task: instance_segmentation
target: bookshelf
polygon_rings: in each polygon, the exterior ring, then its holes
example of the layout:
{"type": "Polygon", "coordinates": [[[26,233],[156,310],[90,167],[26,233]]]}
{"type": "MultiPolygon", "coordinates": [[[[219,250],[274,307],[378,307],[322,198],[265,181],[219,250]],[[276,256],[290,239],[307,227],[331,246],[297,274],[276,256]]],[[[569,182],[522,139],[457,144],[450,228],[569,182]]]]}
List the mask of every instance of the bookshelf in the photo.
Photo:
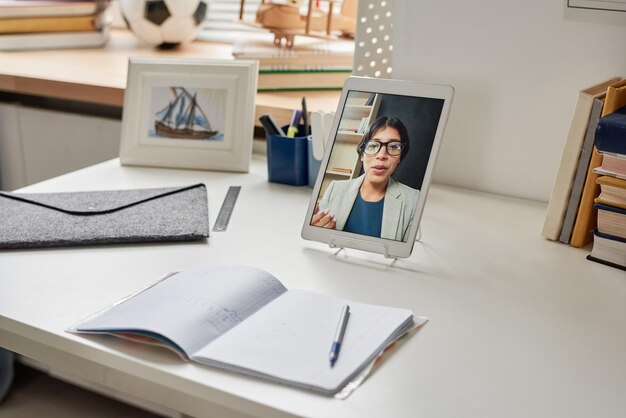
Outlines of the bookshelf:
{"type": "Polygon", "coordinates": [[[346,105],[341,118],[333,151],[330,158],[321,192],[321,196],[330,182],[336,180],[346,180],[355,178],[359,176],[361,169],[361,161],[356,150],[369,125],[376,117],[380,104],[380,95],[363,92],[352,92],[346,101],[346,105]]]}
{"type": "MultiPolygon", "coordinates": [[[[127,30],[113,29],[108,43],[103,48],[55,49],[0,52],[0,137],[0,188],[11,190],[116,157],[118,153],[122,109],[126,82],[128,58],[132,56],[187,57],[211,57],[217,59],[232,60],[232,45],[206,42],[193,42],[173,50],[160,50],[143,44],[127,30]],[[85,132],[98,132],[97,136],[85,137],[85,132]]],[[[281,126],[288,124],[294,109],[300,108],[302,97],[306,96],[309,109],[335,111],[341,91],[293,91],[256,93],[254,119],[259,127],[258,117],[269,112],[281,126]]]]}
{"type": "MultiPolygon", "coordinates": [[[[177,49],[161,50],[144,45],[128,31],[121,29],[112,29],[109,42],[102,48],[43,50],[8,52],[0,52],[0,92],[41,97],[48,99],[73,101],[89,104],[122,108],[126,82],[128,56],[190,57],[211,57],[217,59],[232,60],[232,45],[197,41],[177,49]]],[[[322,91],[258,93],[256,99],[257,108],[255,120],[264,113],[273,113],[277,121],[284,124],[288,123],[293,109],[299,107],[302,96],[306,95],[311,109],[335,110],[341,91],[322,91]]]]}

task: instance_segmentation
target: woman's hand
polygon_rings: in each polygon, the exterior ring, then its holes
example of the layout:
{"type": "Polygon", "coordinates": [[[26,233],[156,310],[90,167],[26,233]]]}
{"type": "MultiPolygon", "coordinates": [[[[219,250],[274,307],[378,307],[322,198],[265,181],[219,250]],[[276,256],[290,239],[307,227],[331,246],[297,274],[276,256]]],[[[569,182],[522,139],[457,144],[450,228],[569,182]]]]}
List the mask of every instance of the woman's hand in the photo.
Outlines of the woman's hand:
{"type": "Polygon", "coordinates": [[[311,221],[311,225],[331,229],[335,229],[336,225],[336,221],[334,217],[330,215],[328,210],[322,211],[319,210],[319,204],[316,204],[314,211],[314,214],[311,221]]]}

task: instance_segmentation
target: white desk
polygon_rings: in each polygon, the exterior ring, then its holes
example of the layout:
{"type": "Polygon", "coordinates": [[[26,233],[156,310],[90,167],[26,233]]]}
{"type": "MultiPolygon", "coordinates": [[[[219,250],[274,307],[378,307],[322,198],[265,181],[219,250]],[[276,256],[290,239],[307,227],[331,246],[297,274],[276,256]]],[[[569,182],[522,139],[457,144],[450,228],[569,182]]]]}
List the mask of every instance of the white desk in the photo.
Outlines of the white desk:
{"type": "Polygon", "coordinates": [[[304,241],[298,236],[311,190],[267,183],[265,160],[255,156],[250,174],[120,167],[116,159],[28,187],[28,191],[69,191],[182,185],[202,181],[208,186],[211,226],[230,184],[243,186],[227,232],[213,233],[208,242],[0,251],[0,345],[45,364],[56,372],[79,377],[114,394],[121,394],[193,416],[229,416],[252,415],[277,417],[297,415],[324,417],[622,417],[626,408],[626,276],[624,272],[584,260],[587,252],[541,239],[540,232],[546,204],[440,187],[432,188],[422,223],[423,244],[417,243],[413,256],[391,268],[383,257],[349,251],[350,258],[337,257],[324,245],[304,241]],[[243,376],[184,362],[168,351],[140,346],[112,338],[85,337],[67,334],[64,330],[97,310],[133,292],[170,270],[185,270],[218,263],[247,263],[271,271],[290,288],[302,288],[363,302],[411,308],[415,314],[429,316],[432,320],[388,357],[384,364],[345,402],[243,376]]]}

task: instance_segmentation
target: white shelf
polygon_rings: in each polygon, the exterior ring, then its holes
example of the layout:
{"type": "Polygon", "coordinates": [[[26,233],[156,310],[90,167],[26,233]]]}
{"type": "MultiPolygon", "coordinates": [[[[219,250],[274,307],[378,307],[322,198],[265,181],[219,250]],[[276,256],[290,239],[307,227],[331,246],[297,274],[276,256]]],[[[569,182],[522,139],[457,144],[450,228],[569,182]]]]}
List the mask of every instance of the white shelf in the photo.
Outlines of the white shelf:
{"type": "Polygon", "coordinates": [[[339,131],[337,135],[338,139],[342,142],[347,142],[357,144],[362,140],[363,134],[350,131],[339,131]]]}
{"type": "Polygon", "coordinates": [[[346,106],[344,112],[342,116],[344,118],[352,119],[365,117],[369,116],[372,110],[372,106],[368,106],[362,105],[364,106],[346,106]]]}

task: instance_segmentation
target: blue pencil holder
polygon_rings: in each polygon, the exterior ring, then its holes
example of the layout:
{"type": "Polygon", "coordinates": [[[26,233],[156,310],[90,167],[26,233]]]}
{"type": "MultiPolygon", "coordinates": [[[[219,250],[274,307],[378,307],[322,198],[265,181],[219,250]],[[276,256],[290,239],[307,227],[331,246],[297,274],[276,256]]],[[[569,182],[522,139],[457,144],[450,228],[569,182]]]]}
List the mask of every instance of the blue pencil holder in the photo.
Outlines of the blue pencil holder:
{"type": "MultiPolygon", "coordinates": [[[[309,184],[308,165],[308,137],[304,131],[304,125],[299,125],[297,136],[290,138],[278,135],[267,135],[268,180],[271,182],[300,186],[309,184]]],[[[283,126],[282,129],[286,132],[289,126],[283,126]]]]}
{"type": "Polygon", "coordinates": [[[308,186],[313,188],[319,172],[321,164],[321,160],[315,159],[312,148],[312,138],[313,137],[309,136],[307,141],[308,161],[308,186]]]}

